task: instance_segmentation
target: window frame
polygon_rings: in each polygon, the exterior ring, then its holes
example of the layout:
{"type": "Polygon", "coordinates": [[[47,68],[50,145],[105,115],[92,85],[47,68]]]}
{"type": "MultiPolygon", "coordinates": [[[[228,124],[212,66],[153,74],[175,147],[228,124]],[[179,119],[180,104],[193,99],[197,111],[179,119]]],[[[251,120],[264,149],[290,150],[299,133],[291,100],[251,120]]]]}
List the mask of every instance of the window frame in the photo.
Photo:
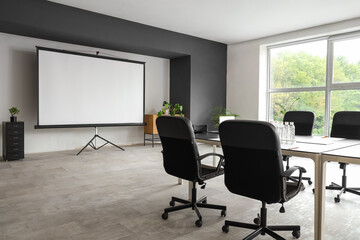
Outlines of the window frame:
{"type": "Polygon", "coordinates": [[[325,104],[324,127],[324,135],[327,136],[329,135],[330,124],[331,106],[331,92],[338,90],[360,90],[360,82],[337,83],[333,83],[334,63],[334,43],[353,39],[360,39],[360,31],[353,32],[340,34],[307,39],[298,41],[295,41],[279,44],[267,46],[267,80],[266,84],[267,92],[266,100],[267,104],[266,109],[267,110],[266,117],[269,122],[270,117],[270,113],[271,93],[279,93],[294,92],[292,93],[302,92],[321,91],[325,92],[325,104]],[[326,77],[325,86],[317,87],[309,87],[287,88],[271,88],[270,78],[271,58],[271,50],[273,49],[290,46],[313,42],[322,40],[326,40],[327,47],[326,60],[326,77]]]}

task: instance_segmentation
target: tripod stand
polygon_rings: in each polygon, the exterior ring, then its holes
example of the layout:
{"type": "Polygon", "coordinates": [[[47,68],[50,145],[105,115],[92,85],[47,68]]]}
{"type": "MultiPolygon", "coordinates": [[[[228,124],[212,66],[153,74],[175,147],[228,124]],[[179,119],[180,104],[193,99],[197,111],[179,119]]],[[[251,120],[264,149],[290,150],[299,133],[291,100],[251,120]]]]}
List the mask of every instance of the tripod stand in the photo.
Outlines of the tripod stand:
{"type": "Polygon", "coordinates": [[[122,148],[109,141],[98,135],[97,131],[97,127],[95,127],[95,134],[93,138],[75,155],[79,155],[85,148],[89,146],[93,148],[94,150],[98,150],[107,144],[110,144],[124,151],[126,150],[122,148]],[[96,147],[96,138],[100,138],[101,140],[105,141],[105,143],[99,147],[96,147]]]}

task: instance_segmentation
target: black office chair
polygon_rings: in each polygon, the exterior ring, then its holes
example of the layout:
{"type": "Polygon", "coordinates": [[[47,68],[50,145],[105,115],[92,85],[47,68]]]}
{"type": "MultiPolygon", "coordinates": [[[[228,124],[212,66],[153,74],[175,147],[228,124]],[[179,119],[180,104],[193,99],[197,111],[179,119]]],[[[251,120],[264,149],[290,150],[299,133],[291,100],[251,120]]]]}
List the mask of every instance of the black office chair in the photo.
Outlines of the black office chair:
{"type": "MultiPolygon", "coordinates": [[[[256,230],[243,240],[253,239],[260,234],[264,235],[267,234],[276,239],[285,240],[273,231],[292,231],[292,235],[296,238],[300,238],[300,226],[296,225],[288,226],[267,226],[267,213],[266,204],[278,203],[282,204],[297,195],[303,185],[301,181],[302,175],[306,170],[301,167],[292,167],[285,171],[283,169],[280,141],[275,128],[272,124],[265,122],[258,121],[230,120],[220,124],[219,131],[223,152],[225,159],[225,184],[229,191],[233,193],[261,201],[262,205],[260,215],[254,219],[254,224],[250,224],[225,220],[225,224],[222,228],[223,232],[227,233],[230,226],[239,227],[256,230]],[[295,183],[287,180],[297,169],[299,172],[299,181],[295,183]]],[[[285,212],[283,205],[279,212],[285,212]]]]}
{"type": "MultiPolygon", "coordinates": [[[[284,114],[283,122],[294,122],[295,128],[295,135],[300,136],[311,136],[313,130],[315,118],[315,114],[313,112],[309,111],[289,111],[284,114]]],[[[283,156],[283,161],[286,161],[286,169],[290,169],[289,162],[290,156],[283,156]]],[[[303,180],[307,180],[309,185],[313,184],[310,177],[302,177],[303,180]]]]}
{"type": "Polygon", "coordinates": [[[171,212],[187,208],[192,208],[196,213],[199,219],[195,222],[195,226],[202,227],[202,217],[198,208],[208,208],[221,210],[221,216],[226,216],[226,206],[207,204],[207,200],[206,195],[198,200],[196,194],[197,193],[196,184],[202,185],[201,189],[205,189],[205,185],[204,181],[223,174],[224,173],[223,164],[223,156],[215,153],[208,153],[203,155],[199,155],[193,129],[190,120],[184,117],[162,116],[157,118],[156,122],[163,149],[163,165],[167,173],[176,177],[192,182],[192,197],[191,201],[173,197],[170,202],[170,208],[165,208],[162,217],[165,221],[168,217],[168,213],[171,212]],[[203,159],[210,156],[216,156],[220,157],[219,163],[217,167],[208,166],[201,163],[203,159]],[[175,202],[183,203],[183,205],[175,206],[175,202]]]}
{"type": "MultiPolygon", "coordinates": [[[[360,139],[360,111],[341,111],[335,113],[333,119],[332,128],[330,136],[333,137],[353,139],[360,139]]],[[[340,192],[334,199],[335,203],[340,202],[340,198],[341,194],[348,192],[358,195],[360,195],[359,188],[347,187],[346,167],[349,163],[341,163],[340,161],[339,165],[340,169],[343,169],[342,181],[341,185],[337,184],[333,182],[328,186],[326,186],[326,189],[331,190],[340,190],[340,192]]]]}

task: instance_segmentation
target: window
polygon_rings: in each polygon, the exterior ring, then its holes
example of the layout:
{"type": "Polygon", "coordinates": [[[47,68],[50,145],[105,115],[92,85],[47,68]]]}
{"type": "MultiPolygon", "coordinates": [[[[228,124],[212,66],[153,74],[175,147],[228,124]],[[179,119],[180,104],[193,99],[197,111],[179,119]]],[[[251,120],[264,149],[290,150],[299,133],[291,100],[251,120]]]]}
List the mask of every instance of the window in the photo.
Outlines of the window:
{"type": "Polygon", "coordinates": [[[352,34],[334,36],[268,47],[268,59],[269,63],[268,76],[269,81],[268,88],[268,116],[269,120],[282,121],[285,111],[296,110],[313,111],[316,115],[316,119],[313,133],[316,135],[328,135],[332,117],[335,112],[347,110],[360,111],[360,54],[360,33],[352,34]]]}
{"type": "Polygon", "coordinates": [[[333,45],[334,51],[333,49],[334,55],[334,71],[333,82],[336,83],[360,82],[360,56],[359,52],[360,48],[360,38],[354,39],[344,41],[334,42],[333,45]]]}

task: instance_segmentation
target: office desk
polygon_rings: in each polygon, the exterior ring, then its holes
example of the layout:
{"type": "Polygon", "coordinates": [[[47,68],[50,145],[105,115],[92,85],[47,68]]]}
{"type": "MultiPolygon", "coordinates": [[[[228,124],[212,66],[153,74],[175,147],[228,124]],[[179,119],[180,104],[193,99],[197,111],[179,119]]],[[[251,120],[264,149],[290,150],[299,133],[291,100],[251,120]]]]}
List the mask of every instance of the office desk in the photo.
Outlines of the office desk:
{"type": "MultiPolygon", "coordinates": [[[[314,161],[315,177],[314,183],[315,187],[314,200],[314,240],[324,240],[324,207],[325,185],[326,161],[331,161],[355,163],[360,164],[360,141],[341,138],[324,138],[316,136],[302,136],[300,137],[296,137],[296,143],[291,145],[283,144],[281,146],[283,155],[295,156],[312,159],[314,161]],[[352,149],[358,149],[351,156],[349,152],[352,149]]],[[[208,134],[196,134],[196,142],[208,144],[215,146],[221,146],[220,140],[217,134],[208,134]]]]}

